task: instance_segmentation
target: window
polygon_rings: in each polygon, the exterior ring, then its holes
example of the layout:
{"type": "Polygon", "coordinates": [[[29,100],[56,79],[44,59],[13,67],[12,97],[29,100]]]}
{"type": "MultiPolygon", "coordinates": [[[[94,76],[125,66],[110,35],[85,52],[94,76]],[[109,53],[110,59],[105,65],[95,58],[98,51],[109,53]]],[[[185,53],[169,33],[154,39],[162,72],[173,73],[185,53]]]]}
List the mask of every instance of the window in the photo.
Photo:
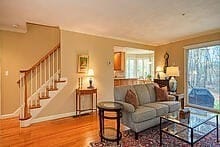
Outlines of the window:
{"type": "Polygon", "coordinates": [[[188,103],[194,105],[211,109],[220,110],[220,102],[219,98],[220,94],[220,45],[208,45],[204,46],[201,46],[189,48],[187,51],[187,75],[186,73],[187,79],[187,87],[188,103]]]}
{"type": "Polygon", "coordinates": [[[126,57],[126,77],[133,78],[145,78],[149,75],[153,76],[154,74],[154,54],[140,54],[142,55],[136,54],[127,54],[126,57]]]}

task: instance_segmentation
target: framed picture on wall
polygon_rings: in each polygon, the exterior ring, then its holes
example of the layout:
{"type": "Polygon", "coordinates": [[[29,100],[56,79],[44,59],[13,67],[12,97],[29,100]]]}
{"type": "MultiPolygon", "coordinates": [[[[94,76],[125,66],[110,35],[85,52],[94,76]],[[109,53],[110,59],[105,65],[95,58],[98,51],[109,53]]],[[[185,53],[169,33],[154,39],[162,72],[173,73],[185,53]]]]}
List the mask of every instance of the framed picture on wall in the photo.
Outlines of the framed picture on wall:
{"type": "Polygon", "coordinates": [[[87,55],[79,55],[78,58],[78,72],[80,73],[84,73],[88,71],[89,65],[89,56],[87,55]]]}

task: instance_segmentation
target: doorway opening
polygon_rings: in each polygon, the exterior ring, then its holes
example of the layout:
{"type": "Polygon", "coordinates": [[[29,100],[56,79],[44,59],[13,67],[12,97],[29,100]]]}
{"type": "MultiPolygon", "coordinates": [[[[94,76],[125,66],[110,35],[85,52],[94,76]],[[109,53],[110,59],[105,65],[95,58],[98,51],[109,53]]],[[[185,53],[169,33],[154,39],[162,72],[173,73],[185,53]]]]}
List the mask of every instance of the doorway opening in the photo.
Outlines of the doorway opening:
{"type": "Polygon", "coordinates": [[[212,43],[202,44],[194,46],[188,47],[186,51],[186,85],[187,102],[189,106],[190,105],[207,109],[210,109],[216,111],[220,111],[220,46],[219,42],[214,42],[212,43]]]}

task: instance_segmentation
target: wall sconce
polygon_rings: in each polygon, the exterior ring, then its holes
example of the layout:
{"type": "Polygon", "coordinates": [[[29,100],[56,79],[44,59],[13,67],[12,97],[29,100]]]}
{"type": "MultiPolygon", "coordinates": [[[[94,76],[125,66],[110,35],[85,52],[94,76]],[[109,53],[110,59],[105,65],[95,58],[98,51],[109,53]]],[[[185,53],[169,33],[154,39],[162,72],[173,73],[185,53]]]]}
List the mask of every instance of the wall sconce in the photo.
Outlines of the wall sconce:
{"type": "Polygon", "coordinates": [[[89,81],[89,87],[86,88],[94,88],[92,84],[93,80],[92,82],[92,77],[94,77],[94,73],[93,69],[89,69],[88,72],[87,76],[90,78],[89,81]]]}

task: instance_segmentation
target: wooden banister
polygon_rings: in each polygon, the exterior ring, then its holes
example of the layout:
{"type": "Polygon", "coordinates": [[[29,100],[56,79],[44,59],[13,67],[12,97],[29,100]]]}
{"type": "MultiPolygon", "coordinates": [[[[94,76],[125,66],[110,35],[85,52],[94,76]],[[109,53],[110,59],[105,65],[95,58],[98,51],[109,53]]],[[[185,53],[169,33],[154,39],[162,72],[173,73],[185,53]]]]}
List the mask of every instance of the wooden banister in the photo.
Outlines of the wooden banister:
{"type": "Polygon", "coordinates": [[[47,60],[48,55],[49,56],[58,49],[60,48],[60,43],[58,44],[51,50],[43,57],[35,64],[29,69],[27,70],[20,70],[21,73],[26,72],[24,73],[28,73],[33,69],[35,69],[39,64],[40,66],[40,63],[44,61],[46,58],[47,60]]]}
{"type": "Polygon", "coordinates": [[[21,109],[21,115],[20,120],[25,120],[30,118],[31,116],[30,112],[29,112],[31,108],[36,107],[36,108],[40,106],[39,103],[39,99],[38,94],[41,98],[42,87],[45,88],[45,95],[48,86],[50,87],[51,82],[53,82],[53,89],[56,89],[55,84],[55,79],[58,79],[58,77],[60,73],[59,64],[60,66],[60,52],[61,54],[60,47],[60,43],[59,43],[44,56],[35,64],[30,68],[26,70],[20,70],[20,78],[18,82],[19,84],[20,89],[20,93],[24,93],[20,95],[20,100],[22,108],[21,109]],[[56,59],[57,68],[55,70],[55,54],[57,54],[56,59]],[[42,63],[44,63],[44,69],[42,69],[42,63]],[[51,54],[52,56],[52,62],[50,62],[51,54]],[[49,75],[47,77],[47,73],[48,71],[49,75]],[[37,96],[36,97],[36,92],[38,92],[37,96]],[[34,97],[31,97],[33,93],[34,97]],[[44,75],[44,78],[43,77],[42,75],[44,75]],[[44,79],[44,82],[42,82],[43,80],[44,79]]]}

